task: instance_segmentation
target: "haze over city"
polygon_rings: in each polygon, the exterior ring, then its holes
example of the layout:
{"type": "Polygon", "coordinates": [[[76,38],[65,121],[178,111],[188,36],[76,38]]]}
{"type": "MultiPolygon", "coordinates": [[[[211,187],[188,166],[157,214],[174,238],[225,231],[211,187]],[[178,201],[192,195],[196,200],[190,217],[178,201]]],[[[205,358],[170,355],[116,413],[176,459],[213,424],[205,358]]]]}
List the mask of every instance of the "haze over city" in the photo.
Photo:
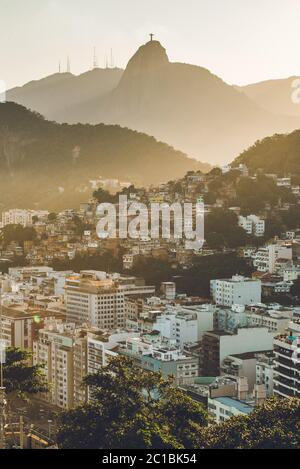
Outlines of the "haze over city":
{"type": "MultiPolygon", "coordinates": [[[[300,59],[296,49],[300,38],[300,0],[0,0],[0,312],[0,458],[3,467],[6,449],[52,449],[58,451],[34,452],[35,458],[62,460],[62,450],[98,450],[84,454],[86,463],[117,464],[138,469],[139,464],[198,464],[205,449],[300,449],[300,59]]],[[[35,460],[31,452],[11,451],[6,458],[10,468],[14,458],[35,460]]]]}
{"type": "Polygon", "coordinates": [[[78,74],[92,67],[93,47],[97,48],[99,66],[105,66],[105,56],[113,49],[115,66],[124,67],[138,46],[147,41],[151,32],[167,49],[171,61],[184,62],[204,66],[230,84],[244,84],[274,78],[282,78],[299,74],[300,62],[297,46],[300,41],[300,3],[296,0],[255,0],[246,3],[239,0],[188,1],[174,0],[129,0],[125,2],[120,0],[101,1],[88,0],[83,3],[79,0],[26,0],[1,0],[0,63],[1,79],[6,81],[8,88],[55,73],[60,59],[62,68],[66,68],[67,56],[70,56],[72,73],[78,74]]]}

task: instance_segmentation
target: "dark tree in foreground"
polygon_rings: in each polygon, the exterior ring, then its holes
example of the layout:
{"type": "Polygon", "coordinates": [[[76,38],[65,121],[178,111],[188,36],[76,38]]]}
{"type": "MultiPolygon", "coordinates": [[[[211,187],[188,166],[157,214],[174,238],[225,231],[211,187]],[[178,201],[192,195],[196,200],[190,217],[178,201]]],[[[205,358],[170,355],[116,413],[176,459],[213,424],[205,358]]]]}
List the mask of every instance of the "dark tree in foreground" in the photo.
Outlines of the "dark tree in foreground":
{"type": "Polygon", "coordinates": [[[31,360],[32,356],[30,352],[14,348],[10,348],[6,350],[6,354],[3,374],[4,376],[4,385],[9,399],[11,399],[15,396],[22,397],[48,391],[48,386],[43,368],[39,365],[31,365],[31,360]]]}
{"type": "Polygon", "coordinates": [[[207,425],[208,420],[206,412],[200,404],[187,397],[185,393],[173,387],[171,379],[165,380],[160,374],[144,371],[134,365],[131,360],[123,357],[118,357],[111,360],[108,366],[102,368],[97,374],[88,376],[85,381],[93,395],[93,402],[63,414],[58,434],[58,443],[63,448],[115,449],[130,448],[193,448],[196,444],[196,438],[203,427],[207,425]]]}
{"type": "Polygon", "coordinates": [[[32,354],[26,351],[15,348],[10,348],[6,350],[5,362],[3,366],[4,387],[5,387],[7,398],[7,413],[9,428],[12,433],[14,439],[16,442],[16,437],[12,423],[12,416],[16,402],[20,399],[28,402],[30,396],[46,392],[49,390],[44,371],[41,365],[31,365],[32,358],[32,354]]]}
{"type": "Polygon", "coordinates": [[[198,448],[217,449],[298,449],[300,446],[300,399],[295,398],[291,399],[285,399],[273,398],[268,400],[261,406],[257,408],[248,416],[233,417],[221,425],[216,425],[203,429],[200,435],[198,448]]]}
{"type": "Polygon", "coordinates": [[[194,401],[183,392],[172,386],[172,380],[163,379],[160,374],[144,371],[136,367],[128,358],[118,357],[112,360],[108,366],[102,368],[97,374],[90,376],[85,380],[93,394],[93,402],[62,414],[57,440],[62,449],[137,449],[141,448],[154,449],[233,449],[300,448],[300,399],[269,399],[262,406],[258,407],[248,416],[234,417],[219,425],[214,424],[208,425],[208,416],[202,405],[194,401]]]}

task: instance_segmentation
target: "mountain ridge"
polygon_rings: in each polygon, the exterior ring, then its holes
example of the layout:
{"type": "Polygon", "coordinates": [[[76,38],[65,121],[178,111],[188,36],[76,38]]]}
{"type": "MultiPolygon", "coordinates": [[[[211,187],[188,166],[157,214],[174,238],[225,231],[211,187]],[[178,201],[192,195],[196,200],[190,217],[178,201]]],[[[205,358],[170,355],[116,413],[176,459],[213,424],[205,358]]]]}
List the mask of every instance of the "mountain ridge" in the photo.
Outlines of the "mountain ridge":
{"type": "Polygon", "coordinates": [[[260,106],[270,112],[280,114],[299,117],[300,115],[300,77],[295,75],[285,78],[266,80],[244,86],[235,87],[244,93],[260,106]],[[297,102],[294,102],[293,98],[293,94],[297,95],[297,102]]]}
{"type": "Polygon", "coordinates": [[[73,125],[51,122],[19,105],[10,102],[0,105],[0,181],[2,189],[0,203],[0,208],[32,208],[36,207],[53,209],[72,208],[89,199],[92,192],[90,181],[100,177],[117,179],[140,185],[158,184],[180,176],[190,170],[204,170],[209,168],[170,147],[144,134],[117,126],[110,126],[99,124],[95,126],[79,124],[73,125]]]}
{"type": "Polygon", "coordinates": [[[255,144],[245,151],[240,154],[232,163],[233,167],[244,164],[249,168],[251,172],[255,172],[261,170],[265,173],[275,174],[279,176],[284,177],[291,175],[299,177],[298,183],[300,183],[300,130],[297,130],[289,134],[276,134],[256,142],[255,144]]]}
{"type": "MultiPolygon", "coordinates": [[[[85,95],[66,104],[63,97],[58,100],[59,107],[54,110],[48,109],[43,97],[43,93],[40,94],[41,105],[27,102],[27,107],[36,110],[47,117],[58,122],[98,124],[96,123],[115,124],[152,135],[157,139],[166,142],[170,145],[201,161],[206,161],[211,164],[221,164],[231,161],[233,157],[253,144],[256,140],[275,133],[289,132],[300,127],[300,116],[276,115],[264,109],[242,91],[228,84],[205,68],[193,65],[170,62],[163,46],[157,41],[150,41],[140,47],[129,61],[125,71],[121,71],[115,79],[114,85],[111,81],[109,86],[102,88],[102,82],[99,78],[99,87],[104,92],[97,93],[97,82],[94,88],[85,87],[85,95]]],[[[82,95],[76,88],[75,96],[82,95]]],[[[50,108],[56,100],[52,97],[50,108]]],[[[9,91],[7,99],[12,99],[9,91]]]]}

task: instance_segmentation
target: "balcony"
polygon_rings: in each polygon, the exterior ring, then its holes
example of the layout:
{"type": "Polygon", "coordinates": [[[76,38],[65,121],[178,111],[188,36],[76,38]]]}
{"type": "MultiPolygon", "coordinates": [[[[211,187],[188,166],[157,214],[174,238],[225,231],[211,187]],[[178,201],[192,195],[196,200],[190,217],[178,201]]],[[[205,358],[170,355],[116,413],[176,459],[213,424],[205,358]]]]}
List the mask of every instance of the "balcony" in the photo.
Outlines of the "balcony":
{"type": "Polygon", "coordinates": [[[292,350],[292,346],[294,341],[295,340],[290,337],[286,335],[283,335],[275,337],[274,342],[274,347],[278,347],[283,349],[284,350],[292,350]]]}
{"type": "Polygon", "coordinates": [[[283,397],[295,397],[295,392],[288,388],[277,384],[274,387],[274,393],[279,395],[283,397]]]}
{"type": "Polygon", "coordinates": [[[288,377],[292,379],[297,379],[297,373],[296,371],[292,369],[279,366],[276,366],[274,369],[274,373],[277,374],[282,375],[280,376],[288,377]]]}
{"type": "Polygon", "coordinates": [[[276,366],[279,365],[279,366],[282,365],[290,369],[293,369],[295,365],[294,364],[291,358],[290,359],[279,356],[278,356],[275,361],[276,366]]]}
{"type": "Polygon", "coordinates": [[[291,379],[286,378],[282,376],[278,377],[274,377],[274,382],[283,387],[286,387],[295,391],[296,393],[297,389],[297,384],[291,379]]]}

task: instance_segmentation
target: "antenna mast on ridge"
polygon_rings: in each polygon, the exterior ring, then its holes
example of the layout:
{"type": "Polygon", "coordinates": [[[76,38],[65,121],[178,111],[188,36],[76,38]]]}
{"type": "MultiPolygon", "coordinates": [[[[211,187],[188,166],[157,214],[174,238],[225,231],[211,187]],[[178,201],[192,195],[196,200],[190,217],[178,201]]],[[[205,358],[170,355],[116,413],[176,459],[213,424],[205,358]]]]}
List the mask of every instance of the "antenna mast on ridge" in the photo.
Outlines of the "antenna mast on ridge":
{"type": "Polygon", "coordinates": [[[112,68],[114,68],[114,59],[113,54],[113,50],[111,47],[111,51],[110,66],[112,68]]]}
{"type": "Polygon", "coordinates": [[[94,47],[93,63],[93,69],[98,68],[98,61],[96,51],[96,47],[94,47]]]}

